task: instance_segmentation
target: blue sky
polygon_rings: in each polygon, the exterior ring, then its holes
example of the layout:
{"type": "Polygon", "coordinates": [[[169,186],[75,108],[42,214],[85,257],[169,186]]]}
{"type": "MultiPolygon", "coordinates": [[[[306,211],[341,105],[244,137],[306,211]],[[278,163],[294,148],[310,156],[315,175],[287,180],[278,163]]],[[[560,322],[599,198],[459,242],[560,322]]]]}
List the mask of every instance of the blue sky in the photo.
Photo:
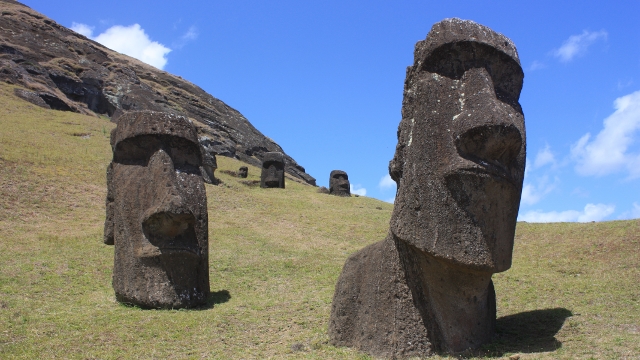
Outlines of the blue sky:
{"type": "Polygon", "coordinates": [[[395,186],[387,176],[388,161],[392,158],[396,143],[396,131],[399,124],[405,68],[412,64],[414,43],[425,38],[433,23],[452,16],[476,21],[508,36],[517,46],[525,74],[524,86],[520,101],[525,114],[527,133],[527,169],[519,219],[529,221],[599,221],[640,217],[640,7],[640,1],[483,1],[372,1],[366,2],[344,1],[148,1],[24,0],[25,4],[66,26],[78,30],[113,48],[189,80],[236,109],[307,169],[320,185],[327,186],[330,170],[346,170],[355,191],[386,201],[393,201],[395,186]]]}

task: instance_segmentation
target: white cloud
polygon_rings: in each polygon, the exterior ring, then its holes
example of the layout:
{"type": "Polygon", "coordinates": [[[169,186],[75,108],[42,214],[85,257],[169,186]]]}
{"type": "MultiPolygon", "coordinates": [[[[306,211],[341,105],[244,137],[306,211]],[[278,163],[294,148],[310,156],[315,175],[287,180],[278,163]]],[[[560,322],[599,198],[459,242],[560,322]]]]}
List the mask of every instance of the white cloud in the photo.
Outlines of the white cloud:
{"type": "Polygon", "coordinates": [[[539,69],[543,69],[546,68],[546,65],[543,63],[536,60],[535,59],[529,68],[529,71],[534,71],[539,69]]]}
{"type": "Polygon", "coordinates": [[[628,95],[615,99],[614,104],[615,112],[606,118],[603,123],[603,128],[592,140],[590,132],[586,134],[570,147],[572,158],[577,161],[576,170],[579,174],[600,176],[620,171],[626,168],[629,173],[630,178],[640,177],[640,153],[628,153],[628,148],[637,141],[636,131],[640,129],[640,90],[628,95]]]}
{"type": "Polygon", "coordinates": [[[381,178],[381,179],[379,183],[379,188],[383,190],[384,190],[397,187],[396,186],[396,182],[391,178],[392,177],[388,174],[381,178]]]}
{"type": "Polygon", "coordinates": [[[85,24],[73,22],[71,27],[71,31],[72,30],[88,38],[92,37],[94,27],[85,24]]]}
{"type": "MultiPolygon", "coordinates": [[[[88,37],[115,51],[128,55],[160,69],[163,69],[167,62],[167,55],[172,50],[155,41],[152,41],[138,23],[127,27],[118,25],[113,26],[97,36],[93,37],[93,28],[87,25],[73,22],[72,30],[88,37]]],[[[197,33],[190,34],[189,31],[185,36],[197,37],[197,33]]]]}
{"type": "Polygon", "coordinates": [[[366,194],[366,189],[364,188],[362,188],[360,184],[355,185],[350,184],[350,191],[352,194],[356,194],[361,196],[365,196],[366,194]]]}
{"type": "Polygon", "coordinates": [[[534,168],[539,168],[545,165],[550,164],[555,165],[556,161],[554,155],[551,151],[549,145],[547,144],[544,149],[540,150],[539,151],[534,162],[534,168]]]}
{"type": "Polygon", "coordinates": [[[528,184],[524,184],[522,192],[521,203],[527,205],[532,205],[540,201],[544,196],[548,194],[556,188],[558,183],[561,181],[556,177],[553,183],[550,182],[548,176],[544,176],[539,178],[536,185],[528,184]]]}
{"type": "Polygon", "coordinates": [[[598,40],[601,39],[607,40],[608,33],[604,30],[597,32],[590,32],[585,30],[579,35],[572,35],[565,41],[559,49],[554,50],[553,55],[561,60],[561,62],[569,62],[577,56],[580,56],[586,53],[588,47],[598,40]]]}
{"type": "Polygon", "coordinates": [[[570,210],[559,212],[554,211],[548,212],[534,211],[530,211],[518,217],[518,221],[523,221],[539,223],[558,222],[581,222],[598,221],[602,220],[613,213],[615,209],[615,206],[602,204],[587,204],[583,211],[570,210]]]}

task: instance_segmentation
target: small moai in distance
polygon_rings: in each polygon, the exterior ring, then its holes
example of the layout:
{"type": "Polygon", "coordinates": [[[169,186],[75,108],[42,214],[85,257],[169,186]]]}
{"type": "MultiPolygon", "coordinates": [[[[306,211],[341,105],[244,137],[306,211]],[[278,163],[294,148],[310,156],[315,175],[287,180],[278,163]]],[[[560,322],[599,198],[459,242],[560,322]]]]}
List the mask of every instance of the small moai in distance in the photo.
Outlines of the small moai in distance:
{"type": "Polygon", "coordinates": [[[395,154],[389,165],[389,174],[399,186],[386,240],[371,245],[350,256],[346,261],[335,288],[329,326],[330,342],[337,346],[351,346],[377,357],[423,357],[439,352],[459,354],[489,342],[496,328],[496,298],[491,274],[510,269],[517,216],[523,183],[526,153],[524,116],[519,101],[524,76],[515,46],[507,37],[477,23],[455,19],[446,19],[433,26],[426,39],[416,44],[413,65],[407,69],[401,119],[395,154]]]}
{"type": "Polygon", "coordinates": [[[285,183],[284,168],[285,170],[284,155],[280,152],[268,152],[263,154],[263,158],[260,187],[263,188],[285,188],[285,183]]]}
{"type": "Polygon", "coordinates": [[[333,195],[340,196],[351,197],[350,190],[350,185],[347,173],[341,170],[333,170],[330,174],[329,189],[329,193],[333,195]]]}
{"type": "Polygon", "coordinates": [[[247,178],[248,176],[248,167],[244,166],[243,166],[239,168],[238,173],[238,177],[243,178],[247,178]]]}
{"type": "Polygon", "coordinates": [[[206,193],[200,168],[203,163],[203,157],[194,126],[187,118],[172,114],[150,111],[127,112],[119,117],[117,127],[112,131],[111,142],[114,157],[107,170],[107,212],[104,238],[106,243],[115,245],[113,277],[113,287],[118,301],[147,308],[176,308],[191,307],[206,303],[210,291],[208,257],[208,219],[206,193]]]}

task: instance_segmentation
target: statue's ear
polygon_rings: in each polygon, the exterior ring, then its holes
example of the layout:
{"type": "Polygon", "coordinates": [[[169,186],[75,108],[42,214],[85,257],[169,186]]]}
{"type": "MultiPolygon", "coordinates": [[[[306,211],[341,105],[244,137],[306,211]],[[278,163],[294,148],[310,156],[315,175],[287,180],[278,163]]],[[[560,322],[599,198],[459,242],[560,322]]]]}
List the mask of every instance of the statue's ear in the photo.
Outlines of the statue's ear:
{"type": "Polygon", "coordinates": [[[110,163],[107,168],[106,176],[107,178],[107,185],[106,208],[106,215],[104,227],[104,235],[103,240],[104,244],[109,245],[114,245],[114,192],[112,180],[113,174],[113,163],[110,163]]]}

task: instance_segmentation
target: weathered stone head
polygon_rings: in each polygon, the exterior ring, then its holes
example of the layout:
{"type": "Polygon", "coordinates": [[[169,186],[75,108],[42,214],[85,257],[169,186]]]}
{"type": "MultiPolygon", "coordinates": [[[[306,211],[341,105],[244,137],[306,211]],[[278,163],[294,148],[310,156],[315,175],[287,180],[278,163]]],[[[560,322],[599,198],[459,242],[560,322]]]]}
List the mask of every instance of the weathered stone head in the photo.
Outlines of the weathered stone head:
{"type": "Polygon", "coordinates": [[[330,183],[329,193],[334,195],[341,196],[350,196],[350,185],[347,173],[343,171],[339,170],[333,170],[330,174],[330,180],[329,185],[330,183]]]}
{"type": "Polygon", "coordinates": [[[515,228],[523,181],[526,150],[524,116],[518,101],[524,78],[515,46],[508,38],[474,22],[455,19],[448,19],[434,25],[426,39],[416,44],[414,64],[407,69],[401,122],[399,126],[396,153],[389,166],[390,173],[398,187],[390,229],[398,238],[435,257],[461,266],[493,273],[506,270],[510,267],[515,228]]]}
{"type": "Polygon", "coordinates": [[[285,188],[284,166],[285,166],[283,153],[278,152],[268,152],[263,155],[263,159],[260,188],[285,188]]]}
{"type": "Polygon", "coordinates": [[[375,356],[392,357],[427,356],[439,351],[455,353],[477,348],[490,340],[495,330],[496,312],[495,292],[491,278],[493,273],[507,270],[511,265],[515,228],[523,181],[526,154],[524,117],[518,101],[524,77],[514,43],[506,37],[472,21],[446,19],[433,26],[426,39],[416,44],[413,65],[407,69],[401,119],[395,155],[389,166],[390,174],[398,186],[389,234],[384,241],[371,245],[349,257],[336,285],[329,327],[329,336],[333,344],[356,347],[375,356]]]}
{"type": "Polygon", "coordinates": [[[243,166],[239,168],[238,173],[238,177],[243,178],[247,178],[248,176],[248,167],[244,166],[243,166]]]}
{"type": "Polygon", "coordinates": [[[118,301],[153,308],[178,308],[195,306],[206,302],[210,290],[208,266],[208,220],[206,194],[200,169],[203,160],[195,129],[187,118],[171,114],[148,111],[126,113],[121,116],[111,138],[113,158],[107,173],[109,194],[113,201],[107,208],[107,221],[105,225],[105,243],[108,234],[113,234],[112,239],[115,246],[113,285],[118,301]]]}
{"type": "Polygon", "coordinates": [[[215,174],[214,174],[217,167],[217,162],[215,152],[210,144],[212,143],[208,139],[200,142],[203,160],[201,168],[203,179],[206,183],[212,184],[216,184],[215,174]]]}

